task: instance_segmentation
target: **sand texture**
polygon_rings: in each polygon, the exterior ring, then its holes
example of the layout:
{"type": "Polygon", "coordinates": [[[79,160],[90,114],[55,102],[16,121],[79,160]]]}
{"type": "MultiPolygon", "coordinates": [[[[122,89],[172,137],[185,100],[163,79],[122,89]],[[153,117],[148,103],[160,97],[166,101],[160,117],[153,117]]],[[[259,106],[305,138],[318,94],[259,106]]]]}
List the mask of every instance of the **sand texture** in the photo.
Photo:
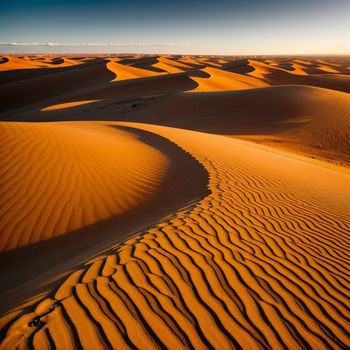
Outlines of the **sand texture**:
{"type": "Polygon", "coordinates": [[[0,88],[9,98],[0,105],[0,177],[1,349],[172,349],[267,349],[344,350],[350,348],[350,168],[350,59],[346,57],[274,57],[247,58],[192,56],[150,56],[50,57],[49,56],[3,57],[0,64],[0,88]]]}

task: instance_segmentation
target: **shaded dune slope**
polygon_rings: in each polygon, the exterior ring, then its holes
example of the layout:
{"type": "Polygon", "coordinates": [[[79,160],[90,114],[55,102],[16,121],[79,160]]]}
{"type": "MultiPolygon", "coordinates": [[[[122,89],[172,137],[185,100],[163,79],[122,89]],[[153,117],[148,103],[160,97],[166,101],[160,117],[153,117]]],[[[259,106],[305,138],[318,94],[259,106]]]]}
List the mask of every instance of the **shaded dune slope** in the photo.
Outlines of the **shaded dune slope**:
{"type": "MultiPolygon", "coordinates": [[[[85,77],[75,89],[74,81],[63,94],[65,84],[58,86],[55,94],[55,88],[44,94],[44,99],[40,98],[40,95],[35,94],[36,85],[34,84],[33,94],[30,94],[21,101],[19,92],[12,94],[11,89],[16,89],[16,84],[6,84],[1,87],[10,97],[9,101],[5,101],[0,107],[3,112],[0,116],[1,120],[22,120],[23,113],[27,115],[26,111],[31,110],[44,109],[53,105],[64,103],[73,103],[81,101],[100,100],[105,100],[106,104],[115,105],[127,101],[127,103],[142,96],[148,96],[172,94],[194,89],[197,85],[187,74],[183,73],[165,74],[159,74],[152,76],[133,78],[111,82],[116,75],[102,66],[100,73],[87,78],[92,80],[90,83],[84,82],[85,77]],[[17,105],[18,98],[21,102],[17,105]]],[[[46,121],[46,118],[41,118],[37,114],[34,119],[29,118],[23,120],[46,121]]],[[[42,79],[38,79],[38,90],[42,89],[45,84],[42,79]]],[[[29,88],[31,79],[23,82],[25,89],[29,88]]],[[[57,120],[66,120],[66,116],[59,113],[57,120]]],[[[86,70],[87,74],[93,73],[86,70]]],[[[65,83],[70,84],[69,79],[65,83]]],[[[55,76],[51,77],[55,80],[55,76]]]]}
{"type": "Polygon", "coordinates": [[[276,136],[282,141],[294,143],[306,149],[313,149],[316,153],[320,151],[339,153],[345,158],[350,156],[350,94],[329,90],[303,86],[279,86],[260,89],[255,89],[233,92],[222,92],[190,94],[163,97],[149,101],[146,99],[132,110],[121,110],[119,116],[125,120],[154,123],[202,131],[218,133],[229,135],[271,135],[276,136]]]}
{"type": "MultiPolygon", "coordinates": [[[[59,111],[49,111],[45,113],[34,111],[18,116],[18,120],[58,120],[63,117],[73,120],[86,119],[99,120],[103,119],[124,120],[178,127],[195,130],[249,138],[255,141],[269,143],[277,147],[338,162],[350,163],[350,95],[345,93],[313,87],[301,86],[276,86],[272,87],[234,91],[189,93],[137,98],[114,103],[112,98],[99,101],[90,106],[83,106],[68,110],[63,114],[59,111]]],[[[102,97],[102,95],[90,94],[88,98],[102,97]]],[[[155,78],[164,80],[167,76],[155,78]]]]}
{"type": "Polygon", "coordinates": [[[40,77],[50,74],[54,74],[81,68],[83,64],[91,63],[95,63],[104,60],[101,58],[95,58],[87,60],[85,59],[78,60],[63,58],[55,58],[51,64],[45,63],[41,61],[34,66],[27,65],[34,60],[27,60],[28,64],[19,63],[18,65],[12,65],[11,63],[13,59],[12,56],[10,60],[9,58],[10,70],[7,64],[0,65],[0,85],[3,84],[28,79],[40,77]],[[61,62],[60,64],[57,62],[61,62]]]}
{"type": "Polygon", "coordinates": [[[101,62],[84,64],[71,68],[64,68],[53,74],[46,74],[42,75],[43,71],[39,77],[33,77],[29,79],[22,80],[0,85],[0,94],[3,100],[0,106],[0,111],[4,111],[13,108],[17,108],[37,102],[73,91],[97,84],[106,83],[110,81],[114,78],[114,74],[106,68],[106,62],[101,62]]]}
{"type": "Polygon", "coordinates": [[[346,349],[350,346],[348,293],[349,289],[349,236],[350,222],[348,216],[350,195],[343,190],[349,183],[349,176],[263,149],[259,146],[217,135],[212,135],[158,126],[129,124],[121,124],[144,129],[168,138],[193,155],[209,172],[211,193],[192,207],[177,212],[116,247],[109,253],[94,259],[76,271],[43,299],[7,325],[3,348],[8,349],[20,346],[33,348],[92,349],[162,349],[346,349]],[[304,174],[301,179],[294,174],[304,174]]]}

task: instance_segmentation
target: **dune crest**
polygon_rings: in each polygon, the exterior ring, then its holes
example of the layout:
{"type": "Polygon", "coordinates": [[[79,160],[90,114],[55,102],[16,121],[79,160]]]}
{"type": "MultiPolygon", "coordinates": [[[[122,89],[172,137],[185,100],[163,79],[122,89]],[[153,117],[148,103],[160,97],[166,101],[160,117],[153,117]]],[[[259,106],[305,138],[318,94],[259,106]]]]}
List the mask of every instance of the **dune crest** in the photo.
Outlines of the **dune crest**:
{"type": "Polygon", "coordinates": [[[189,66],[176,61],[170,59],[165,57],[160,57],[157,59],[157,63],[153,64],[152,66],[160,69],[165,71],[169,73],[180,73],[184,72],[184,69],[189,68],[191,68],[189,66]]]}
{"type": "Polygon", "coordinates": [[[41,109],[41,111],[47,111],[63,109],[70,108],[83,105],[92,103],[97,101],[99,100],[88,100],[86,101],[78,101],[63,103],[54,105],[41,109]]]}
{"type": "Polygon", "coordinates": [[[112,80],[112,82],[124,80],[133,79],[144,77],[148,77],[161,75],[166,73],[164,73],[154,72],[149,70],[121,64],[111,60],[107,63],[107,68],[116,75],[115,79],[112,80]]]}
{"type": "Polygon", "coordinates": [[[222,70],[211,67],[207,67],[200,70],[210,75],[210,78],[204,78],[191,76],[191,79],[195,81],[199,85],[194,89],[190,91],[194,92],[224,91],[231,90],[239,90],[267,86],[268,84],[261,80],[255,78],[222,70]]]}

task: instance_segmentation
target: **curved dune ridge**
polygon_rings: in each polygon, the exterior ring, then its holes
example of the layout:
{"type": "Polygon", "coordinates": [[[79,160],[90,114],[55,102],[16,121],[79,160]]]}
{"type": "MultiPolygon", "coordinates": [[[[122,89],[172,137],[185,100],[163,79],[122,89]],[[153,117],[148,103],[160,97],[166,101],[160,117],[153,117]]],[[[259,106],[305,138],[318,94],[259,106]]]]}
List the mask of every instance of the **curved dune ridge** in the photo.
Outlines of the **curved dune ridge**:
{"type": "Polygon", "coordinates": [[[173,60],[165,57],[160,57],[157,59],[157,63],[153,64],[152,66],[156,68],[158,68],[166,72],[171,73],[180,73],[184,71],[184,68],[190,68],[189,66],[173,60]]]}
{"type": "Polygon", "coordinates": [[[158,134],[174,142],[197,158],[209,173],[211,194],[187,209],[181,210],[116,247],[113,252],[96,258],[74,272],[59,286],[38,303],[28,308],[7,326],[3,347],[7,349],[18,347],[76,349],[161,349],[345,349],[350,346],[349,329],[350,308],[348,302],[349,280],[349,237],[350,221],[348,216],[350,196],[344,189],[349,183],[349,176],[266,150],[259,146],[221,136],[156,126],[122,123],[126,125],[144,129],[158,134]]]}
{"type": "Polygon", "coordinates": [[[114,216],[120,216],[150,199],[159,186],[168,166],[167,157],[159,151],[141,142],[132,134],[106,126],[81,123],[1,123],[1,143],[2,152],[0,174],[0,209],[2,219],[0,225],[0,251],[7,251],[71,232],[80,228],[114,216]]]}
{"type": "Polygon", "coordinates": [[[191,79],[195,81],[199,85],[194,89],[190,91],[194,92],[213,91],[238,90],[247,89],[259,87],[267,86],[268,84],[256,78],[234,73],[210,67],[206,67],[200,71],[203,71],[211,76],[208,78],[195,77],[191,76],[191,79]]]}
{"type": "Polygon", "coordinates": [[[83,105],[88,104],[99,101],[97,100],[89,100],[85,101],[79,101],[69,102],[65,103],[57,104],[41,109],[41,111],[45,111],[58,110],[63,109],[70,108],[83,105]]]}
{"type": "Polygon", "coordinates": [[[134,79],[143,77],[147,77],[160,75],[165,73],[154,72],[146,69],[144,69],[135,67],[122,64],[116,62],[112,60],[110,60],[107,64],[107,68],[116,75],[116,78],[111,81],[118,81],[131,79],[134,79]]]}

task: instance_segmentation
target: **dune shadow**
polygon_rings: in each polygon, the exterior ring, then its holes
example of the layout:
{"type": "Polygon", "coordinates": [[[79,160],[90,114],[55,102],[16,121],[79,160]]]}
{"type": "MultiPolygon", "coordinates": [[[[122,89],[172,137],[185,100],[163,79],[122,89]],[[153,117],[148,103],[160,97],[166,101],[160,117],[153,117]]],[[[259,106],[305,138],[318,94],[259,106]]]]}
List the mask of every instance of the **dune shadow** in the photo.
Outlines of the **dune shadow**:
{"type": "MultiPolygon", "coordinates": [[[[0,72],[0,85],[12,83],[21,81],[29,79],[40,78],[44,78],[47,76],[52,75],[69,72],[81,69],[81,68],[85,68],[89,65],[90,66],[101,62],[101,58],[97,61],[89,62],[82,62],[81,64],[64,67],[33,68],[29,68],[17,69],[5,71],[0,72]]],[[[62,62],[55,61],[49,63],[53,65],[63,63],[63,59],[61,57],[62,62]]],[[[6,62],[0,62],[1,64],[6,62]]]]}
{"type": "Polygon", "coordinates": [[[254,71],[256,69],[253,67],[248,65],[248,63],[249,63],[247,59],[242,59],[244,60],[240,60],[233,62],[228,63],[223,65],[222,68],[224,71],[228,71],[234,73],[245,75],[249,73],[254,71]]]}
{"type": "Polygon", "coordinates": [[[3,64],[9,61],[9,58],[5,56],[4,56],[0,58],[0,64],[3,64]]]}
{"type": "MultiPolygon", "coordinates": [[[[107,69],[105,62],[99,62],[95,63],[89,63],[71,67],[61,68],[57,68],[56,72],[51,71],[56,68],[47,68],[44,72],[40,70],[35,74],[36,69],[31,69],[32,72],[20,70],[21,77],[28,73],[27,79],[22,79],[18,81],[14,81],[0,85],[0,94],[3,98],[0,107],[0,112],[22,107],[53,97],[100,83],[108,83],[114,78],[114,74],[107,69]],[[36,74],[44,74],[45,75],[33,76],[36,74]]],[[[4,77],[11,80],[17,71],[11,71],[9,72],[4,72],[5,76],[0,74],[0,81],[3,81],[4,77]]]]}
{"type": "Polygon", "coordinates": [[[49,64],[56,65],[64,63],[64,58],[60,57],[56,57],[58,58],[54,58],[50,63],[49,61],[49,64]]]}

